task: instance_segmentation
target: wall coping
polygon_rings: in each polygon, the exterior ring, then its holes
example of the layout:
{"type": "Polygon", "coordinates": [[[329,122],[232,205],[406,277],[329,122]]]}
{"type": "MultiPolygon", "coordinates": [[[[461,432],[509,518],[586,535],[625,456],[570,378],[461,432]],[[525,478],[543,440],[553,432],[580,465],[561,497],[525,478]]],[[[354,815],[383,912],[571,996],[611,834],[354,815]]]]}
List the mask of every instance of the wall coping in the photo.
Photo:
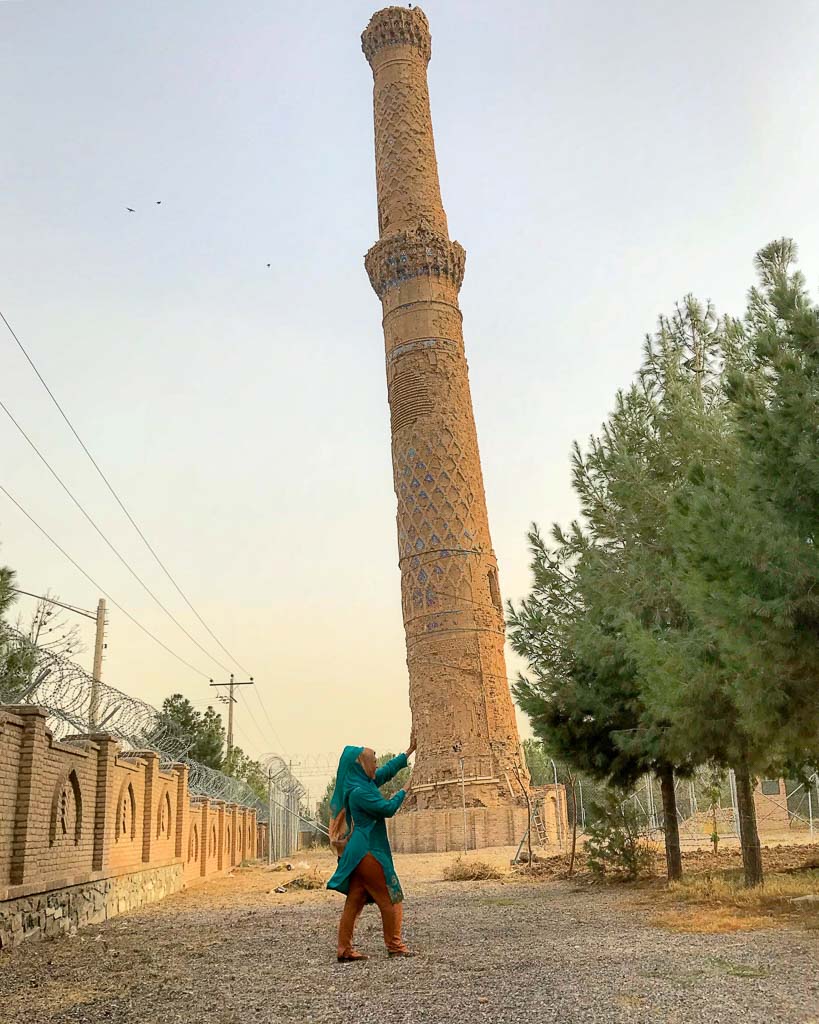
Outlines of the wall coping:
{"type": "Polygon", "coordinates": [[[5,725],[10,724],[22,728],[25,723],[23,718],[16,714],[3,708],[0,712],[0,732],[5,725]]]}
{"type": "Polygon", "coordinates": [[[49,733],[49,749],[73,756],[87,759],[96,748],[96,744],[90,745],[90,749],[86,749],[67,743],[56,740],[49,733]]]}
{"type": "Polygon", "coordinates": [[[48,715],[47,709],[39,705],[15,704],[3,705],[9,710],[4,713],[11,714],[18,718],[22,721],[25,717],[39,717],[47,719],[48,715]]]}

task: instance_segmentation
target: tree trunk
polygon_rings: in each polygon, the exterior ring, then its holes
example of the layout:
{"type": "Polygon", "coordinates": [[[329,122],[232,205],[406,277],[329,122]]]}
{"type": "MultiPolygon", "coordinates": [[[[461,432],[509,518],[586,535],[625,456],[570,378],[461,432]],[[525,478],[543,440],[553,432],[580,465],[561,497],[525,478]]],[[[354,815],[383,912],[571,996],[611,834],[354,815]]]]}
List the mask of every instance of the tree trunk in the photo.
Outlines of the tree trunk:
{"type": "Polygon", "coordinates": [[[763,884],[763,871],[760,842],[757,827],[753,790],[754,784],[747,763],[735,768],[736,793],[742,855],[746,886],[753,887],[763,884]]]}
{"type": "Polygon", "coordinates": [[[657,772],[661,787],[664,818],[665,848],[667,868],[667,877],[669,881],[679,880],[682,876],[682,862],[673,769],[669,767],[665,767],[657,772]]]}
{"type": "Polygon", "coordinates": [[[573,875],[576,856],[577,830],[577,806],[576,785],[575,776],[571,771],[567,769],[567,776],[569,781],[572,801],[572,838],[570,858],[568,873],[569,877],[573,875]]]}

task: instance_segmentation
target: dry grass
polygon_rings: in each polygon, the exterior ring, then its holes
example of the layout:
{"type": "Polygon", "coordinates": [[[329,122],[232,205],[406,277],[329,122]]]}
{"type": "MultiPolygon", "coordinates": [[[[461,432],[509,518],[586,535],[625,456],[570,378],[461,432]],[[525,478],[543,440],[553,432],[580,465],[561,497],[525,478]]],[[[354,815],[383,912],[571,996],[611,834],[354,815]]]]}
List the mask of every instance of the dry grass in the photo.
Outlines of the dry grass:
{"type": "Polygon", "coordinates": [[[780,927],[798,922],[811,931],[819,926],[819,904],[800,905],[789,902],[794,898],[819,892],[819,869],[766,874],[764,886],[750,889],[744,886],[741,873],[733,871],[690,875],[679,882],[672,883],[661,894],[654,892],[652,902],[656,904],[657,897],[673,905],[652,917],[653,923],[673,931],[705,933],[722,933],[780,927]]]}
{"type": "Polygon", "coordinates": [[[650,920],[652,924],[674,932],[702,934],[725,934],[737,932],[769,929],[783,925],[785,920],[767,915],[756,915],[745,913],[738,913],[736,909],[717,906],[705,908],[686,908],[682,910],[669,910],[653,915],[650,920]]]}
{"type": "Polygon", "coordinates": [[[503,877],[503,872],[496,866],[486,861],[467,859],[460,857],[444,868],[444,879],[448,881],[477,881],[499,879],[503,877]]]}
{"type": "Polygon", "coordinates": [[[317,867],[313,867],[308,871],[298,876],[289,882],[285,883],[290,890],[319,890],[324,888],[326,884],[326,880],[317,867]]]}
{"type": "Polygon", "coordinates": [[[514,872],[523,878],[530,878],[542,881],[548,881],[580,876],[589,877],[585,855],[578,852],[574,864],[573,876],[569,876],[570,857],[566,854],[553,855],[548,857],[538,856],[533,857],[533,863],[530,865],[524,861],[514,865],[514,872]]]}
{"type": "Polygon", "coordinates": [[[789,899],[819,892],[819,869],[812,868],[801,871],[767,874],[763,887],[746,888],[739,873],[733,872],[694,875],[669,885],[668,892],[678,898],[694,902],[725,903],[741,908],[759,908],[776,906],[789,899]]]}

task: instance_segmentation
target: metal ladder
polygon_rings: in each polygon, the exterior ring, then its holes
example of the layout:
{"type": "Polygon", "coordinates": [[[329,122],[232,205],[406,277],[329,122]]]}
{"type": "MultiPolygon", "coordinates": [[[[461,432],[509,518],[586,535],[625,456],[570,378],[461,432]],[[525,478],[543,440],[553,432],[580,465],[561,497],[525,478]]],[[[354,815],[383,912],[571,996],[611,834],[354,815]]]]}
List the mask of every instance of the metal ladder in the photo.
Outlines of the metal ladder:
{"type": "Polygon", "coordinates": [[[533,810],[531,820],[535,830],[539,845],[545,850],[548,839],[544,823],[540,813],[540,808],[537,803],[533,810]]]}
{"type": "MultiPolygon", "coordinates": [[[[540,806],[536,803],[532,811],[531,818],[531,824],[534,830],[538,845],[546,852],[548,838],[543,820],[540,813],[540,806]]],[[[515,856],[512,863],[518,863],[522,849],[528,838],[530,829],[527,827],[517,849],[515,856]]]]}

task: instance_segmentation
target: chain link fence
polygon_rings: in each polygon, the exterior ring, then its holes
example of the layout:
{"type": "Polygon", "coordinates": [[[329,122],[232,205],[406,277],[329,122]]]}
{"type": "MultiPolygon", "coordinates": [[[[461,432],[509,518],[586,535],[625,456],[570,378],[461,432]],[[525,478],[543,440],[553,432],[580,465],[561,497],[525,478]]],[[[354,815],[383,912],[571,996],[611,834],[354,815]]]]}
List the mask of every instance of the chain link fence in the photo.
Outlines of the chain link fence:
{"type": "MultiPolygon", "coordinates": [[[[708,767],[701,767],[688,779],[675,779],[676,804],[681,843],[685,846],[695,846],[708,842],[715,833],[721,839],[739,839],[738,812],[733,771],[720,772],[708,767]]],[[[763,836],[770,835],[779,840],[808,841],[819,834],[819,772],[811,771],[806,781],[790,779],[762,779],[755,800],[758,827],[763,836]]],[[[603,803],[608,790],[605,784],[578,773],[571,773],[565,766],[538,752],[528,761],[534,782],[541,784],[557,783],[565,786],[567,812],[570,833],[574,820],[573,784],[575,797],[578,837],[582,837],[595,814],[595,805],[603,803]]],[[[661,840],[664,830],[664,819],[660,782],[647,774],[635,788],[624,796],[624,801],[633,805],[648,837],[661,840]]],[[[557,850],[564,850],[571,837],[558,834],[554,841],[557,850]]]]}

